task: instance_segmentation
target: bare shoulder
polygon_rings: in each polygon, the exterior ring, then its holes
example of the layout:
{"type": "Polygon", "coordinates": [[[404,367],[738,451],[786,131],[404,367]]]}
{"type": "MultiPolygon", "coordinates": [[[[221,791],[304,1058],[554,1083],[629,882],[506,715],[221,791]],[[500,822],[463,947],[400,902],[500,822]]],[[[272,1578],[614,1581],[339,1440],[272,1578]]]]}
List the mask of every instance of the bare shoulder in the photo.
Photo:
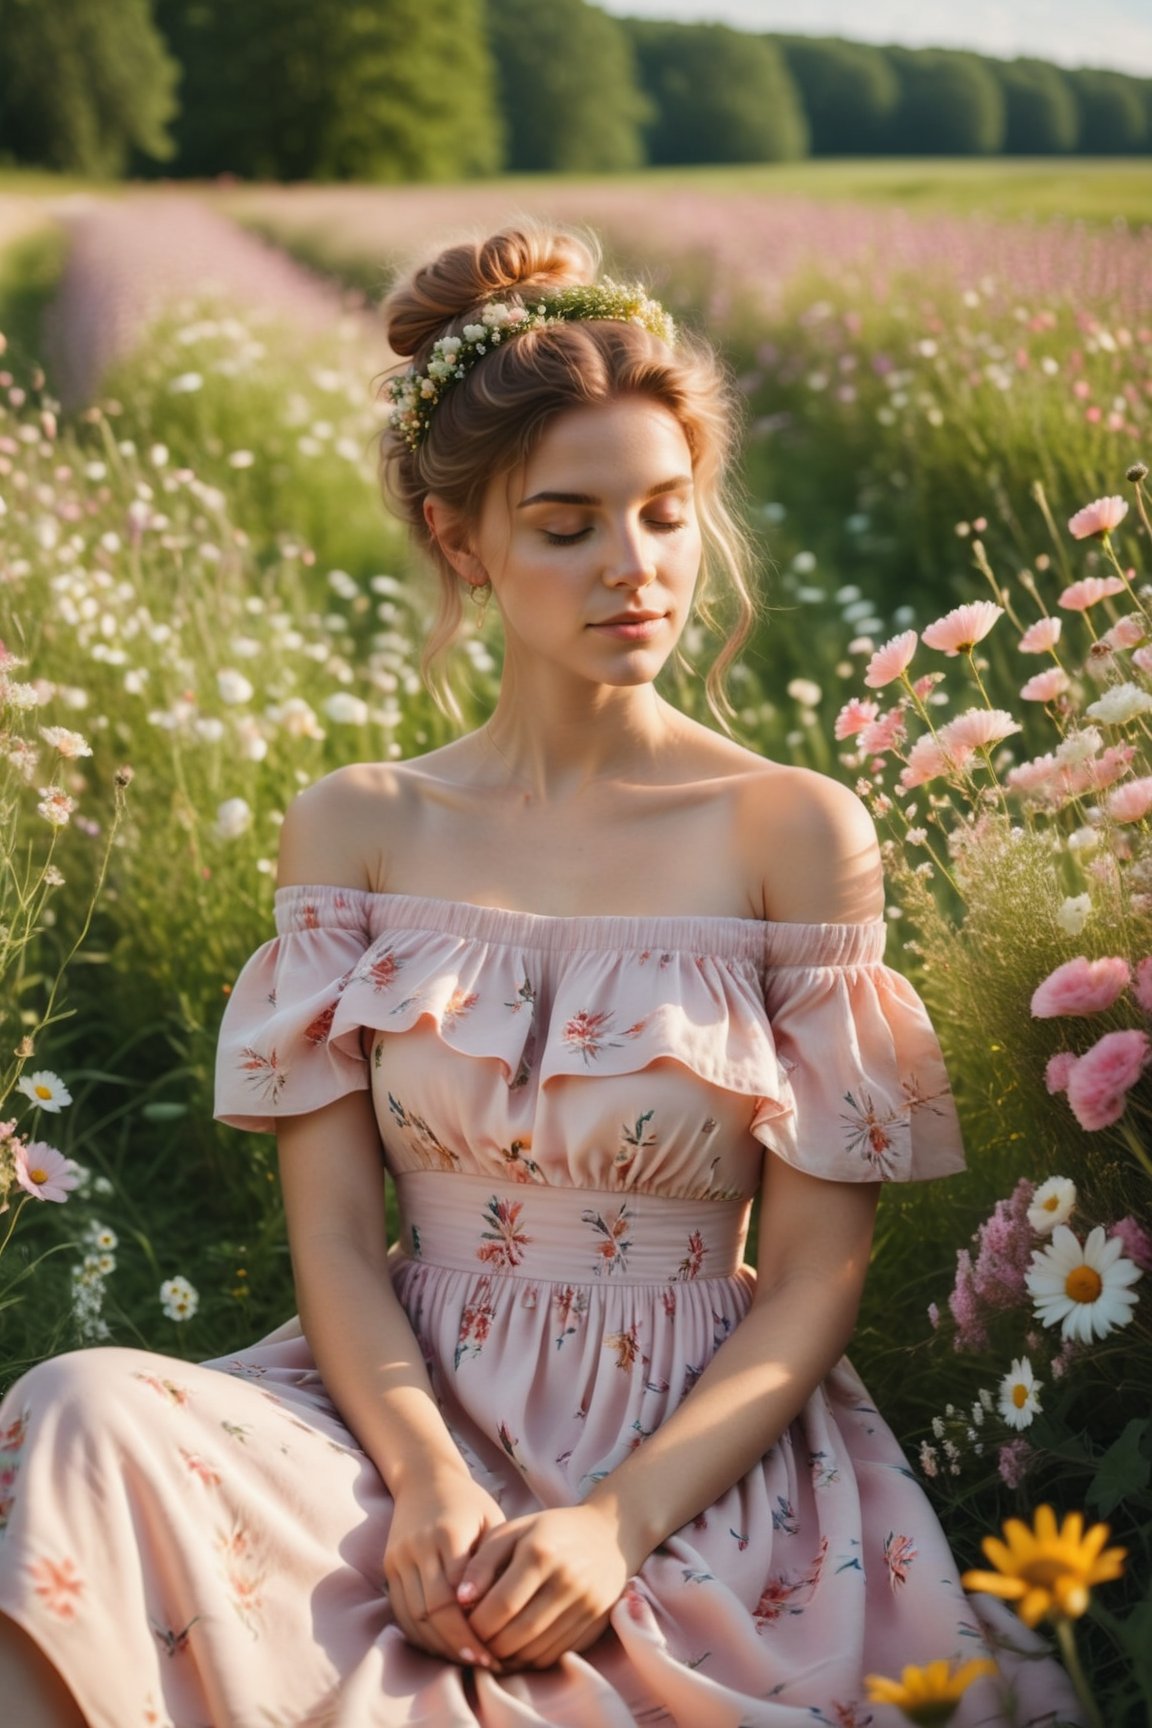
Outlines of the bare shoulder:
{"type": "Polygon", "coordinates": [[[329,773],[300,792],[290,804],[281,827],[277,881],[281,887],[297,884],[321,884],[370,890],[384,878],[389,836],[399,829],[412,795],[408,780],[398,765],[385,763],[351,764],[329,773]]]}
{"type": "Polygon", "coordinates": [[[792,922],[863,922],[884,916],[884,891],[881,855],[873,817],[857,792],[832,777],[801,766],[766,763],[766,773],[749,775],[744,782],[740,811],[740,833],[751,879],[761,884],[765,918],[792,922]]]}

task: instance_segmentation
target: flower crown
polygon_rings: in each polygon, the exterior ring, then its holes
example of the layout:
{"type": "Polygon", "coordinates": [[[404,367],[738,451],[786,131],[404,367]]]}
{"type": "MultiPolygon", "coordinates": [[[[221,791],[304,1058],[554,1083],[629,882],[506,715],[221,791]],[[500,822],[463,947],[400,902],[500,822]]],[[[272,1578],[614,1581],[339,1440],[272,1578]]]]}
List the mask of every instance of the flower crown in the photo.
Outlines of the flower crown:
{"type": "Polygon", "coordinates": [[[541,293],[527,307],[494,300],[483,307],[476,321],[464,325],[460,334],[441,337],[434,344],[424,371],[412,370],[389,381],[387,389],[393,405],[388,417],[389,427],[415,451],[427,434],[435,408],[450,385],[464,378],[482,356],[514,334],[563,322],[590,320],[604,320],[636,323],[669,344],[674,340],[675,326],[671,316],[637,284],[619,284],[607,278],[598,284],[571,286],[541,293]]]}

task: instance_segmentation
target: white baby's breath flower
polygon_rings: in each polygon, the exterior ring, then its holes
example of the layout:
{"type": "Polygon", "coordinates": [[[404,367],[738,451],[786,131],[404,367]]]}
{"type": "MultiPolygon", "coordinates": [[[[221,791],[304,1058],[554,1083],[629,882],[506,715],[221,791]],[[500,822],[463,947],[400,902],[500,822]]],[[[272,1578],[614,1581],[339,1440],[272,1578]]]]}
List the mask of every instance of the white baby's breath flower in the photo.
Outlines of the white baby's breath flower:
{"type": "Polygon", "coordinates": [[[813,681],[802,678],[797,678],[790,681],[787,687],[787,693],[802,706],[808,708],[815,708],[822,699],[822,688],[813,681]]]}
{"type": "Polygon", "coordinates": [[[1068,735],[1057,748],[1054,754],[1057,761],[1070,765],[1076,765],[1092,758],[1099,752],[1103,744],[1103,738],[1098,728],[1086,727],[1068,735]]]}
{"type": "Polygon", "coordinates": [[[55,748],[62,757],[72,759],[92,755],[92,750],[85,738],[77,732],[61,727],[40,727],[40,734],[49,745],[55,748]]]}
{"type": "Polygon", "coordinates": [[[1002,1380],[999,1390],[998,1407],[1000,1415],[1009,1426],[1018,1430],[1030,1426],[1036,1414],[1040,1412],[1039,1386],[1035,1379],[1030,1360],[1026,1357],[1013,1360],[1010,1371],[1002,1380]]]}
{"type": "Polygon", "coordinates": [[[1050,1235],[1058,1225],[1065,1224],[1076,1204],[1077,1193],[1074,1181],[1059,1176],[1055,1176],[1045,1181],[1035,1192],[1027,1213],[1028,1222],[1037,1234],[1050,1235]]]}
{"type": "Polygon", "coordinates": [[[1050,1244],[1034,1252],[1025,1282],[1034,1299],[1035,1316],[1045,1325],[1060,1324],[1063,1337],[1088,1343],[1130,1322],[1137,1299],[1129,1287],[1142,1277],[1141,1269],[1123,1255],[1121,1238],[1106,1238],[1103,1226],[1095,1226],[1084,1245],[1066,1225],[1057,1225],[1050,1244]]]}
{"type": "Polygon", "coordinates": [[[160,1289],[160,1298],[164,1314],[173,1321],[182,1322],[191,1319],[199,1306],[199,1294],[188,1280],[181,1276],[176,1276],[163,1282],[160,1289]]]}
{"type": "Polygon", "coordinates": [[[237,470],[250,468],[255,463],[255,454],[249,450],[241,449],[232,452],[227,459],[228,465],[237,470]]]}
{"type": "Polygon", "coordinates": [[[367,722],[369,712],[367,703],[348,692],[337,692],[327,698],[323,705],[323,711],[327,718],[339,724],[363,725],[367,722]]]}
{"type": "Polygon", "coordinates": [[[168,387],[169,391],[174,394],[193,393],[201,389],[203,385],[202,375],[194,371],[178,375],[171,380],[168,387]]]}
{"type": "Polygon", "coordinates": [[[76,808],[76,801],[59,787],[53,786],[46,788],[40,788],[40,800],[37,806],[38,813],[54,827],[66,826],[76,808]]]}
{"type": "Polygon", "coordinates": [[[72,1103],[72,1095],[61,1078],[52,1071],[39,1071],[29,1075],[22,1076],[14,1088],[47,1113],[56,1114],[72,1103]]]}
{"type": "Polygon", "coordinates": [[[1152,695],[1130,682],[1125,682],[1113,687],[1084,710],[1087,715],[1113,725],[1122,725],[1142,714],[1152,710],[1152,695]]]}
{"type": "Polygon", "coordinates": [[[1090,894],[1084,893],[1077,896],[1066,897],[1056,911],[1056,921],[1062,930],[1070,935],[1076,935],[1080,933],[1092,912],[1092,902],[1090,894]]]}
{"type": "Polygon", "coordinates": [[[243,674],[232,668],[222,668],[217,673],[217,687],[221,700],[230,705],[240,705],[250,701],[254,693],[254,686],[243,674]]]}
{"type": "Polygon", "coordinates": [[[241,797],[233,797],[222,802],[218,807],[214,830],[218,838],[225,840],[235,839],[245,832],[252,824],[253,814],[247,801],[241,797]]]}

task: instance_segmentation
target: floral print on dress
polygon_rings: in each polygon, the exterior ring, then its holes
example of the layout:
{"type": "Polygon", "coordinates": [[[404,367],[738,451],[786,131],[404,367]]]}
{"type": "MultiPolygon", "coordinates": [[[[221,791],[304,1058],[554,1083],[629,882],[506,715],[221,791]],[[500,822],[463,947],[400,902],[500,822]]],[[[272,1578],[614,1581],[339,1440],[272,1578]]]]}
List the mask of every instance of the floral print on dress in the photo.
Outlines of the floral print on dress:
{"type": "Polygon", "coordinates": [[[785,1572],[773,1575],[765,1586],[753,1611],[757,1631],[761,1632],[784,1615],[798,1615],[804,1612],[819,1583],[829,1546],[828,1537],[823,1537],[819,1549],[806,1571],[797,1577],[785,1572]]]}
{"type": "Polygon", "coordinates": [[[524,1258],[524,1251],[532,1239],[520,1226],[523,1203],[492,1195],[485,1208],[484,1219],[492,1227],[481,1232],[482,1245],[476,1249],[477,1258],[501,1270],[508,1270],[520,1265],[524,1258]]]}
{"type": "Polygon", "coordinates": [[[643,1019],[623,1030],[619,1039],[610,1037],[614,1015],[612,1010],[594,1011],[582,1010],[566,1022],[562,1034],[563,1043],[579,1052],[587,1066],[600,1054],[602,1048],[622,1048],[622,1039],[635,1038],[643,1032],[647,1021],[643,1019]]]}
{"type": "Polygon", "coordinates": [[[153,1620],[148,1621],[154,1634],[168,1658],[172,1659],[185,1653],[188,1647],[190,1634],[193,1627],[202,1620],[203,1616],[197,1614],[179,1630],[161,1625],[153,1620]]]}
{"type": "Polygon", "coordinates": [[[895,1149],[893,1137],[888,1130],[902,1121],[906,1130],[907,1106],[890,1111],[885,1115],[878,1115],[870,1094],[860,1090],[860,1105],[850,1091],[842,1095],[852,1110],[852,1116],[841,1114],[841,1120],[849,1124],[846,1140],[849,1151],[863,1158],[871,1167],[879,1179],[890,1179],[894,1172],[895,1149]]]}
{"type": "Polygon", "coordinates": [[[183,1447],[179,1447],[180,1455],[190,1473],[208,1487],[218,1487],[222,1481],[222,1475],[198,1453],[190,1452],[183,1447]]]}
{"type": "Polygon", "coordinates": [[[595,1273],[598,1277],[604,1274],[621,1273],[627,1270],[627,1255],[633,1244],[630,1234],[633,1215],[624,1201],[613,1219],[606,1220],[601,1212],[591,1208],[582,1210],[582,1221],[602,1238],[596,1249],[595,1273]]]}
{"type": "Polygon", "coordinates": [[[631,1370],[641,1358],[640,1353],[638,1323],[634,1321],[629,1327],[605,1337],[603,1347],[614,1352],[617,1368],[627,1372],[631,1370]]]}
{"type": "Polygon", "coordinates": [[[0,1536],[3,1536],[9,1522],[15,1499],[15,1488],[27,1434],[30,1413],[26,1407],[16,1419],[0,1432],[0,1536]]]}
{"type": "Polygon", "coordinates": [[[264,1606],[263,1590],[267,1569],[252,1531],[243,1523],[236,1523],[228,1530],[218,1530],[215,1543],[220,1571],[227,1588],[232,1607],[249,1632],[255,1637],[261,1612],[264,1606]]]}
{"type": "Polygon", "coordinates": [[[148,1386],[176,1407],[184,1407],[190,1402],[191,1394],[188,1388],[167,1378],[163,1378],[135,1370],[132,1377],[148,1386]]]}
{"type": "Polygon", "coordinates": [[[655,1115],[654,1110],[650,1108],[639,1115],[630,1129],[625,1123],[621,1128],[621,1141],[613,1161],[613,1178],[621,1186],[627,1186],[636,1161],[642,1151],[651,1149],[657,1145],[656,1134],[646,1132],[655,1115]]]}
{"type": "Polygon", "coordinates": [[[399,1098],[389,1091],[388,1102],[391,1115],[405,1135],[408,1146],[424,1167],[442,1170],[457,1170],[460,1166],[460,1155],[444,1145],[426,1120],[415,1112],[410,1112],[399,1098]]]}
{"type": "Polygon", "coordinates": [[[279,1101],[280,1095],[287,1082],[288,1070],[282,1067],[275,1047],[267,1055],[251,1046],[245,1046],[240,1053],[238,1064],[248,1083],[265,1102],[274,1105],[279,1101]]]}
{"type": "Polygon", "coordinates": [[[45,1558],[30,1562],[28,1567],[36,1594],[47,1611],[63,1621],[71,1621],[76,1618],[77,1608],[85,1591],[85,1583],[71,1557],[59,1562],[45,1558]]]}
{"type": "Polygon", "coordinates": [[[467,992],[458,986],[452,993],[442,1010],[441,1027],[451,1029],[474,1008],[479,999],[478,992],[467,992]]]}
{"type": "Polygon", "coordinates": [[[453,1366],[457,1370],[465,1356],[478,1356],[487,1339],[496,1310],[491,1280],[486,1274],[480,1278],[469,1301],[462,1310],[454,1354],[453,1366]]]}
{"type": "Polygon", "coordinates": [[[559,1329],[554,1340],[557,1350],[561,1348],[566,1340],[577,1333],[588,1311],[589,1299],[587,1291],[581,1287],[567,1284],[555,1290],[552,1299],[555,1318],[559,1329]]]}
{"type": "Polygon", "coordinates": [[[403,963],[398,959],[393,949],[388,948],[373,956],[371,949],[363,962],[352,973],[353,980],[371,985],[374,993],[378,994],[390,988],[403,967],[403,963]]]}
{"type": "Polygon", "coordinates": [[[510,1146],[500,1148],[500,1154],[504,1162],[506,1172],[511,1180],[520,1183],[544,1183],[546,1179],[540,1166],[530,1155],[532,1136],[527,1133],[512,1140],[510,1146]]]}
{"type": "Polygon", "coordinates": [[[906,1583],[911,1565],[917,1557],[917,1550],[911,1536],[889,1532],[883,1544],[883,1555],[893,1595],[906,1583]]]}
{"type": "Polygon", "coordinates": [[[688,1252],[680,1264],[676,1274],[677,1280],[690,1280],[699,1277],[707,1250],[701,1232],[695,1229],[688,1236],[688,1252]]]}

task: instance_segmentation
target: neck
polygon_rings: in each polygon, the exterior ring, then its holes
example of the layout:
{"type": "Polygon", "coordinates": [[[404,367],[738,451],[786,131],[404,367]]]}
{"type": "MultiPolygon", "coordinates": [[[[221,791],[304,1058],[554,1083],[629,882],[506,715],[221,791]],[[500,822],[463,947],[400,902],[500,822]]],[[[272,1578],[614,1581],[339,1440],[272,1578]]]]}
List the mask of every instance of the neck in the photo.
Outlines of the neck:
{"type": "Polygon", "coordinates": [[[650,778],[657,753],[669,742],[680,716],[649,684],[632,687],[564,687],[563,681],[534,680],[530,695],[506,674],[494,712],[482,731],[498,765],[495,776],[522,795],[543,803],[555,803],[605,782],[625,784],[650,778]]]}

